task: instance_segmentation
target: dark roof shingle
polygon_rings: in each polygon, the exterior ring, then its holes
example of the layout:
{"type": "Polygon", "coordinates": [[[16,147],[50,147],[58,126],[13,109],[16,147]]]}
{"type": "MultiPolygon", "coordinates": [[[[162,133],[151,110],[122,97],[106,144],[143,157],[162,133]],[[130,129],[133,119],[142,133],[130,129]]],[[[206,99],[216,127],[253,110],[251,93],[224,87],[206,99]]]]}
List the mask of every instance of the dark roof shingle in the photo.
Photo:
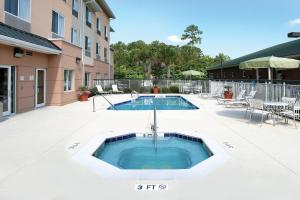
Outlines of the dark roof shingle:
{"type": "MultiPolygon", "coordinates": [[[[292,41],[273,46],[256,52],[237,58],[229,61],[223,64],[223,68],[237,67],[242,62],[253,59],[263,57],[273,56],[282,57],[288,57],[295,56],[300,54],[300,39],[298,39],[292,41]]],[[[222,65],[218,64],[209,68],[208,70],[220,69],[222,65]]]]}
{"type": "Polygon", "coordinates": [[[5,24],[1,22],[0,23],[0,35],[1,35],[19,40],[42,46],[48,48],[56,50],[62,50],[54,44],[54,43],[47,39],[37,35],[21,30],[5,24]]]}

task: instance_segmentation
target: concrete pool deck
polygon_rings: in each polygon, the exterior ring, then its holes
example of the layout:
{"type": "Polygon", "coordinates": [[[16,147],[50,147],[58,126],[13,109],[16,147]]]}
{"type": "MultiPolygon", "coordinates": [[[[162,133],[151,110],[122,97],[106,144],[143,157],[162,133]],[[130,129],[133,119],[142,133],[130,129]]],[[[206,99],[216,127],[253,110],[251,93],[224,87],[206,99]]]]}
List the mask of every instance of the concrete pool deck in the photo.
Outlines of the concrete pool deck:
{"type": "MultiPolygon", "coordinates": [[[[202,99],[195,95],[182,95],[187,99],[199,106],[200,110],[182,111],[158,111],[158,120],[159,132],[173,132],[203,134],[213,138],[229,154],[229,159],[204,177],[188,180],[107,180],[73,159],[74,155],[94,138],[102,134],[112,135],[136,132],[150,132],[152,111],[109,111],[105,109],[110,105],[99,96],[96,100],[96,112],[92,113],[92,101],[82,103],[78,102],[62,107],[48,107],[14,116],[0,123],[0,200],[52,200],[107,199],[111,200],[118,199],[190,199],[202,199],[254,200],[296,200],[300,198],[300,123],[297,131],[291,121],[289,125],[278,125],[274,127],[268,124],[259,125],[255,122],[248,123],[244,118],[244,109],[231,109],[216,105],[216,101],[202,99]],[[168,184],[168,191],[153,191],[143,192],[134,190],[136,184],[168,184]]],[[[112,95],[106,97],[114,103],[128,100],[130,95],[112,95]]]]}

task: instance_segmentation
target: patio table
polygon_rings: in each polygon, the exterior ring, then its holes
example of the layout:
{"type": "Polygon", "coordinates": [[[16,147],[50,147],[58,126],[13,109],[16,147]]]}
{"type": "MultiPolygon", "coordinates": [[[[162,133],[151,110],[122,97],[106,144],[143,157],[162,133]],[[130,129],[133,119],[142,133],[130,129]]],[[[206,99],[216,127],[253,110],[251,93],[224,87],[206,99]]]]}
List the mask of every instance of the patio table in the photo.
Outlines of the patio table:
{"type": "Polygon", "coordinates": [[[275,119],[275,115],[277,114],[281,114],[279,113],[287,110],[288,110],[289,104],[284,102],[264,102],[263,107],[264,110],[271,112],[272,118],[271,120],[267,120],[264,122],[268,123],[272,123],[275,127],[276,120],[275,119]]]}

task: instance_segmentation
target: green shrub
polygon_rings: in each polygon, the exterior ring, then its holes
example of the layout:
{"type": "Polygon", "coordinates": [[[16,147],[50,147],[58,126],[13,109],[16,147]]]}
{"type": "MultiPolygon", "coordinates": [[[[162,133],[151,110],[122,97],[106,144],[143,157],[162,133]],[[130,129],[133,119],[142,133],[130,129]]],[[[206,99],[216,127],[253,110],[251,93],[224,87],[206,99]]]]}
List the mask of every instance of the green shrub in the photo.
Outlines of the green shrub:
{"type": "Polygon", "coordinates": [[[89,97],[96,96],[98,92],[98,89],[95,87],[89,89],[90,93],[89,97]]]}
{"type": "Polygon", "coordinates": [[[124,93],[129,94],[132,92],[132,89],[128,88],[124,88],[123,91],[124,93]]]}
{"type": "Polygon", "coordinates": [[[147,93],[147,88],[143,87],[142,86],[139,90],[139,93],[147,93]]]}
{"type": "Polygon", "coordinates": [[[179,87],[177,86],[171,86],[169,89],[170,93],[179,93],[179,87]]]}
{"type": "Polygon", "coordinates": [[[170,93],[170,92],[169,88],[161,88],[161,93],[165,94],[170,93]]]}

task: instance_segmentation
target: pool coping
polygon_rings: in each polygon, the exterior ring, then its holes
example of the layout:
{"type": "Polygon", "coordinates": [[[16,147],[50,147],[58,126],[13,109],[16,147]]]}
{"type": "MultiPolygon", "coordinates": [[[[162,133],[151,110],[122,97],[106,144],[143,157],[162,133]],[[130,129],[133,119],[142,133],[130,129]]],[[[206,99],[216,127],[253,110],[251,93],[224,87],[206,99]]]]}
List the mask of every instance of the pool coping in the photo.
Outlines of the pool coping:
{"type": "MultiPolygon", "coordinates": [[[[94,138],[86,145],[77,152],[73,157],[73,159],[97,174],[102,177],[107,179],[120,180],[175,180],[194,179],[199,178],[205,176],[223,164],[229,157],[226,151],[214,140],[206,135],[189,133],[185,133],[171,132],[190,136],[202,139],[213,155],[207,159],[188,169],[179,169],[171,170],[167,169],[159,170],[129,170],[121,169],[97,158],[93,156],[94,152],[104,143],[106,139],[111,137],[132,134],[142,135],[144,133],[129,133],[110,135],[100,135],[94,138]]],[[[158,135],[163,136],[165,133],[161,133],[158,135]]]]}
{"type": "MultiPolygon", "coordinates": [[[[186,101],[190,106],[194,107],[193,109],[189,109],[175,110],[167,110],[169,109],[161,110],[159,111],[189,111],[198,110],[200,109],[199,106],[194,103],[180,94],[163,94],[155,95],[143,94],[134,99],[136,99],[142,97],[153,97],[157,96],[172,97],[179,97],[186,101]]],[[[106,110],[111,111],[150,111],[148,110],[124,110],[112,109],[112,106],[109,106],[106,110]]],[[[113,104],[113,106],[116,106],[131,102],[133,99],[132,97],[131,99],[124,101],[116,103],[113,104]]]]}

